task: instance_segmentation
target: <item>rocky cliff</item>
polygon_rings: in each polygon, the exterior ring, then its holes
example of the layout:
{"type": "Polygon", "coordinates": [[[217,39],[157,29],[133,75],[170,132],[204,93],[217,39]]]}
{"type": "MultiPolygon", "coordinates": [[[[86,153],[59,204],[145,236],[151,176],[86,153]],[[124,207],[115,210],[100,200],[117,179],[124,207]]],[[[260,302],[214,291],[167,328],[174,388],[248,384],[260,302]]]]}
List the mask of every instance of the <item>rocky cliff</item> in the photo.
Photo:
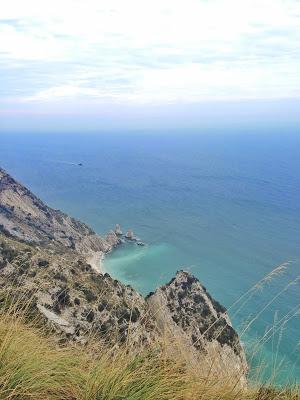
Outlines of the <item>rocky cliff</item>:
{"type": "Polygon", "coordinates": [[[31,302],[31,311],[40,317],[53,331],[60,342],[73,341],[84,343],[92,336],[117,347],[125,343],[136,349],[147,346],[153,341],[166,343],[171,357],[183,354],[187,364],[196,369],[210,369],[214,375],[234,375],[242,384],[246,382],[247,363],[239,338],[231,323],[224,307],[214,300],[195,277],[184,271],[179,271],[170,282],[144,298],[133,289],[112,278],[93,269],[88,261],[91,254],[100,254],[110,251],[118,242],[118,237],[114,232],[110,232],[105,239],[99,237],[89,227],[59,211],[51,209],[24,187],[0,169],[0,261],[0,284],[1,296],[12,294],[14,301],[26,299],[31,302]]]}
{"type": "Polygon", "coordinates": [[[170,350],[173,354],[179,351],[185,356],[187,362],[197,369],[203,370],[210,369],[212,374],[219,377],[229,378],[233,376],[238,377],[242,383],[246,383],[247,362],[238,335],[232,326],[225,308],[212,298],[199,280],[187,272],[183,271],[178,271],[175,277],[167,284],[159,288],[153,293],[149,294],[146,299],[150,310],[155,319],[160,334],[169,342],[170,350]]]}
{"type": "Polygon", "coordinates": [[[106,239],[100,237],[90,228],[85,224],[69,216],[58,210],[54,210],[46,205],[25,187],[15,180],[8,174],[4,170],[0,168],[0,229],[14,237],[31,243],[46,244],[50,243],[73,249],[79,252],[87,257],[91,260],[100,258],[102,253],[109,252],[114,246],[118,244],[118,238],[109,234],[106,239]]]}
{"type": "Polygon", "coordinates": [[[125,343],[129,333],[132,345],[140,345],[149,341],[153,335],[154,327],[148,315],[149,311],[143,297],[131,288],[113,279],[107,274],[97,273],[86,261],[84,257],[69,249],[62,253],[60,247],[57,253],[54,247],[46,247],[23,243],[4,235],[0,233],[0,289],[2,297],[8,293],[12,294],[15,300],[20,299],[31,299],[33,312],[37,311],[54,331],[58,333],[59,342],[73,341],[84,343],[91,334],[113,345],[125,343]]]}

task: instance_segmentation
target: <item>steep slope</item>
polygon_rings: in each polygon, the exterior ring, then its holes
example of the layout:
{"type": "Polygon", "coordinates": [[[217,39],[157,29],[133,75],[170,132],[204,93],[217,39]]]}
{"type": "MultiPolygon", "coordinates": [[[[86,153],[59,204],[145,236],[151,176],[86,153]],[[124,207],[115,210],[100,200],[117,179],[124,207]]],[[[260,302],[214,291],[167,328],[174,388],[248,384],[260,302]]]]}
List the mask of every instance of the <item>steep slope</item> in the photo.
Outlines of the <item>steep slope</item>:
{"type": "Polygon", "coordinates": [[[89,227],[59,211],[51,209],[24,187],[18,183],[4,171],[0,169],[0,252],[0,298],[10,297],[10,301],[31,302],[30,312],[42,317],[47,326],[51,327],[60,342],[74,341],[84,343],[92,337],[104,340],[111,346],[119,346],[124,343],[131,348],[137,350],[153,342],[167,342],[171,357],[184,356],[188,365],[201,373],[201,368],[210,371],[216,376],[235,377],[242,385],[246,383],[247,364],[239,338],[230,321],[225,309],[212,298],[196,278],[184,271],[179,271],[174,279],[151,294],[145,299],[133,289],[112,278],[107,274],[102,274],[91,268],[89,261],[90,256],[110,251],[118,242],[116,235],[111,231],[104,240],[96,235],[89,227]]]}
{"type": "Polygon", "coordinates": [[[112,346],[124,343],[130,333],[131,344],[137,346],[150,341],[154,331],[154,326],[149,317],[149,310],[143,297],[131,288],[113,279],[107,274],[97,273],[79,254],[67,248],[63,254],[60,248],[57,253],[54,247],[43,247],[32,244],[26,244],[0,234],[0,299],[12,297],[14,301],[22,304],[31,303],[30,311],[43,317],[48,326],[54,329],[60,342],[73,341],[83,343],[92,335],[107,342],[112,346]]]}
{"type": "Polygon", "coordinates": [[[8,174],[4,170],[0,168],[0,230],[4,231],[17,238],[29,242],[43,244],[55,243],[75,250],[90,257],[98,253],[98,256],[111,250],[113,246],[117,244],[110,235],[108,241],[95,234],[87,225],[70,217],[59,210],[55,210],[47,206],[38,198],[26,188],[15,180],[8,174]]]}
{"type": "Polygon", "coordinates": [[[247,362],[237,333],[233,328],[225,308],[212,298],[196,277],[184,271],[178,271],[175,277],[167,284],[159,288],[153,293],[149,294],[146,299],[150,309],[155,318],[159,330],[162,336],[168,338],[173,353],[180,343],[180,349],[185,348],[184,353],[187,357],[188,362],[194,366],[200,365],[205,369],[211,369],[212,374],[218,376],[222,375],[227,378],[233,377],[240,377],[241,384],[246,382],[247,362]]]}

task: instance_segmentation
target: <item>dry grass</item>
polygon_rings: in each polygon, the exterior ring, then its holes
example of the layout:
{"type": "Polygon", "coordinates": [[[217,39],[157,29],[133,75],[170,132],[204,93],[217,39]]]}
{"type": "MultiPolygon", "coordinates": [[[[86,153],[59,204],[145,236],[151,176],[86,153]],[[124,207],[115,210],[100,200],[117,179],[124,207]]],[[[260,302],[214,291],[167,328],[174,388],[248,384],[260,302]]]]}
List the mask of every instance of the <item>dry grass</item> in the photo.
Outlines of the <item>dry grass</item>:
{"type": "MultiPolygon", "coordinates": [[[[176,355],[176,362],[170,359],[167,343],[158,343],[145,352],[133,354],[127,350],[128,342],[118,350],[109,348],[104,344],[91,338],[88,345],[59,347],[40,321],[31,316],[30,292],[23,291],[23,299],[12,284],[10,294],[7,286],[4,287],[5,293],[0,292],[0,400],[12,399],[37,400],[168,400],[300,400],[300,389],[296,387],[287,389],[270,387],[251,386],[241,389],[238,380],[226,375],[217,377],[213,372],[214,359],[209,366],[186,366],[188,358],[184,357],[184,348],[178,344],[180,348],[176,355]]],[[[276,268],[237,300],[230,309],[233,314],[241,311],[257,291],[261,290],[271,281],[285,272],[290,264],[286,263],[276,268]]],[[[261,346],[273,337],[274,333],[280,332],[289,320],[299,313],[298,305],[284,316],[275,320],[273,326],[268,329],[252,350],[255,355],[261,346]]],[[[244,332],[248,330],[251,325],[274,300],[273,298],[257,310],[257,315],[247,322],[244,332]]],[[[291,286],[299,282],[299,276],[276,294],[275,299],[291,286]]]]}
{"type": "Polygon", "coordinates": [[[1,313],[0,326],[0,399],[56,399],[65,400],[148,399],[185,399],[185,383],[179,367],[165,359],[163,354],[153,350],[146,353],[130,356],[124,349],[114,352],[97,341],[85,347],[72,347],[60,348],[49,338],[44,333],[36,323],[25,321],[22,316],[7,310],[1,313]]]}
{"type": "Polygon", "coordinates": [[[99,342],[92,343],[85,347],[71,347],[59,348],[34,321],[28,322],[23,317],[23,313],[13,307],[9,309],[2,309],[0,317],[0,399],[63,400],[198,400],[234,400],[300,400],[299,392],[296,388],[287,390],[276,390],[265,388],[241,390],[232,382],[219,382],[211,377],[208,369],[206,376],[198,376],[196,368],[194,374],[181,363],[171,362],[163,351],[159,352],[153,349],[141,354],[131,355],[124,349],[114,352],[99,342]]]}

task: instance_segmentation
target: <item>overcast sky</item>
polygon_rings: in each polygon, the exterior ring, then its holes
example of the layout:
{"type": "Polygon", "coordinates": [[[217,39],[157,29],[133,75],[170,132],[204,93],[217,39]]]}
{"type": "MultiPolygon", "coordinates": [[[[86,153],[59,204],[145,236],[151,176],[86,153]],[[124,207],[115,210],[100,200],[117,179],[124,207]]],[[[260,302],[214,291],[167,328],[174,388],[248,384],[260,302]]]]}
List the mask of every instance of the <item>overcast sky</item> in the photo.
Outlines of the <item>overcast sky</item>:
{"type": "Polygon", "coordinates": [[[142,107],[177,106],[193,103],[198,104],[217,101],[228,102],[243,100],[271,101],[281,99],[300,99],[300,0],[100,0],[11,0],[2,2],[0,16],[0,117],[2,121],[13,116],[74,114],[87,115],[105,115],[108,111],[130,108],[132,113],[142,107]]]}

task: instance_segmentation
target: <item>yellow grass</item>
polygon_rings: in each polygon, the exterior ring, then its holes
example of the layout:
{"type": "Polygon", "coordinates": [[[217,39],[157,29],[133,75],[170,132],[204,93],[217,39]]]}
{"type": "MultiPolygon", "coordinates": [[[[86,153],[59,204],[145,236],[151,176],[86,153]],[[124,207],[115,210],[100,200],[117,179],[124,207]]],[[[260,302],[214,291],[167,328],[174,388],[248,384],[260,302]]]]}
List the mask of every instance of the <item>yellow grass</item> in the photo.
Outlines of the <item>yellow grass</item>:
{"type": "MultiPolygon", "coordinates": [[[[188,359],[184,354],[184,347],[178,343],[179,349],[171,361],[167,343],[157,343],[151,348],[141,353],[134,354],[127,349],[131,346],[127,342],[122,349],[112,349],[98,340],[91,340],[87,346],[70,345],[63,347],[59,346],[40,321],[32,317],[30,296],[24,289],[23,296],[12,286],[0,291],[0,400],[12,399],[21,400],[168,400],[300,400],[300,388],[287,388],[261,387],[253,383],[247,388],[241,389],[237,381],[233,380],[230,374],[217,377],[213,372],[214,359],[208,366],[187,365],[188,359]]],[[[229,308],[238,313],[257,291],[261,290],[271,280],[284,273],[289,264],[285,263],[276,268],[242,296],[229,308]]],[[[273,327],[269,328],[253,349],[255,355],[260,347],[276,333],[281,331],[287,322],[300,312],[298,305],[286,315],[274,321],[273,327]]],[[[246,325],[245,332],[249,327],[274,300],[274,298],[265,304],[246,325]]],[[[276,296],[277,297],[295,283],[295,279],[283,288],[276,296]]]]}
{"type": "Polygon", "coordinates": [[[31,322],[25,321],[22,310],[17,312],[15,307],[0,311],[0,399],[63,400],[199,400],[215,400],[219,399],[230,400],[281,400],[300,400],[299,391],[295,388],[291,390],[275,390],[264,388],[238,389],[233,382],[218,382],[215,377],[211,379],[208,367],[206,376],[197,374],[197,369],[192,373],[179,359],[177,363],[169,360],[164,351],[157,352],[155,348],[141,354],[131,355],[124,349],[113,351],[100,342],[94,342],[84,347],[69,346],[61,348],[49,337],[45,333],[35,321],[31,322]]]}

